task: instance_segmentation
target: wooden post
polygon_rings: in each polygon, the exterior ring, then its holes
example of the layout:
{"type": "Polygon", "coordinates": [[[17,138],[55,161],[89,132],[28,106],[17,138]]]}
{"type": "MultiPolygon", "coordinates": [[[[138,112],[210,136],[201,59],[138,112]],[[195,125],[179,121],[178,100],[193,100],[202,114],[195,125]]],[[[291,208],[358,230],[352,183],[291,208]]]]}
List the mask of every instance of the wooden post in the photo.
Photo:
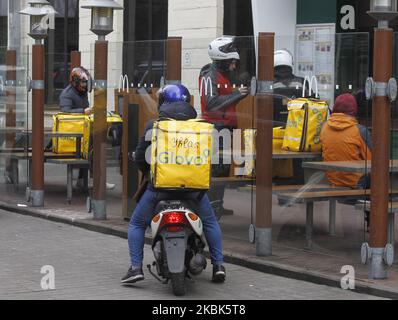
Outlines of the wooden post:
{"type": "Polygon", "coordinates": [[[136,99],[137,95],[134,91],[129,94],[124,94],[123,101],[123,105],[118,107],[123,108],[123,132],[122,151],[123,161],[122,159],[123,166],[122,170],[123,184],[122,209],[122,215],[124,219],[128,220],[136,204],[133,200],[133,197],[138,188],[139,183],[137,166],[132,164],[129,154],[135,151],[136,148],[139,141],[140,134],[139,129],[139,105],[136,99]]]}
{"type": "MultiPolygon", "coordinates": [[[[6,56],[6,64],[7,68],[6,77],[6,125],[7,128],[12,128],[16,127],[16,84],[17,76],[16,72],[17,58],[17,54],[15,50],[8,50],[6,56]]],[[[11,131],[6,133],[6,148],[13,148],[15,143],[15,132],[11,131]]]]}
{"type": "Polygon", "coordinates": [[[71,54],[71,64],[70,66],[71,70],[70,70],[71,72],[74,68],[82,66],[81,65],[81,52],[77,51],[72,51],[71,54]]]}
{"type": "MultiPolygon", "coordinates": [[[[6,128],[16,128],[16,84],[17,76],[16,72],[17,58],[17,52],[14,50],[8,50],[6,56],[6,64],[7,68],[6,77],[6,128]]],[[[7,156],[6,161],[6,170],[5,174],[16,184],[18,180],[18,177],[14,175],[13,169],[18,165],[18,160],[8,158],[7,156]]],[[[10,149],[14,148],[16,140],[16,135],[14,131],[10,130],[11,131],[6,131],[5,138],[6,142],[5,143],[6,148],[10,149]]]]}
{"type": "Polygon", "coordinates": [[[44,93],[44,52],[45,48],[43,44],[35,44],[32,48],[32,89],[33,87],[32,94],[32,189],[31,194],[33,207],[42,207],[44,204],[44,101],[45,96],[44,93]]]}
{"type": "Polygon", "coordinates": [[[182,55],[182,37],[168,37],[166,44],[166,59],[167,63],[166,78],[166,84],[181,83],[182,76],[181,75],[182,65],[181,67],[182,55]]]}
{"type": "MultiPolygon", "coordinates": [[[[371,197],[370,232],[370,246],[372,249],[372,258],[369,277],[372,279],[383,279],[387,278],[387,270],[386,265],[382,258],[383,254],[377,254],[377,250],[383,253],[387,242],[388,210],[390,180],[389,175],[390,143],[391,111],[391,106],[387,96],[374,96],[373,101],[372,126],[372,146],[371,197]]],[[[374,81],[377,83],[387,83],[391,77],[392,73],[393,29],[375,29],[374,36],[374,81]]]]}
{"type": "Polygon", "coordinates": [[[272,148],[273,126],[273,104],[272,87],[274,76],[273,66],[274,64],[274,33],[260,33],[258,39],[258,79],[259,89],[256,98],[257,117],[256,164],[256,252],[258,256],[268,256],[272,254],[272,148]]]}
{"type": "Polygon", "coordinates": [[[108,59],[108,41],[96,41],[95,46],[95,79],[96,87],[94,91],[94,112],[93,135],[93,188],[92,205],[94,217],[95,220],[106,220],[106,148],[107,126],[107,81],[108,59]]]}

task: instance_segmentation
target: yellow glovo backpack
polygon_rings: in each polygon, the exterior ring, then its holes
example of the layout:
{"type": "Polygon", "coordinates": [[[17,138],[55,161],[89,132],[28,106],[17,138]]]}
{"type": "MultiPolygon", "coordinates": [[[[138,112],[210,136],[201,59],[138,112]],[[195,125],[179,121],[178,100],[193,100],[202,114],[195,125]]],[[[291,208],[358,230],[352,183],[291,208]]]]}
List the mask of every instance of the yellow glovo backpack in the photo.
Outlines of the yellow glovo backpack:
{"type": "MultiPolygon", "coordinates": [[[[84,128],[82,146],[82,155],[83,159],[86,159],[91,160],[91,152],[93,148],[93,133],[94,115],[92,114],[88,116],[87,117],[84,123],[84,128]]],[[[107,131],[111,127],[113,123],[123,123],[123,120],[121,116],[113,112],[108,112],[106,117],[107,131]]]]}
{"type": "MultiPolygon", "coordinates": [[[[91,115],[86,117],[84,124],[83,134],[82,149],[82,157],[85,159],[90,159],[91,157],[90,153],[91,153],[93,146],[93,137],[92,135],[94,119],[94,115],[93,114],[91,115]]],[[[112,112],[108,112],[107,115],[107,131],[111,127],[113,123],[118,123],[122,124],[124,122],[123,121],[120,115],[112,112]]]]}
{"type": "Polygon", "coordinates": [[[179,190],[206,190],[210,189],[212,151],[212,133],[214,126],[201,120],[193,120],[181,121],[170,119],[161,120],[154,122],[152,133],[151,156],[151,169],[150,176],[152,184],[156,189],[179,190]]]}
{"type": "MultiPolygon", "coordinates": [[[[84,125],[85,121],[90,117],[80,113],[59,113],[53,116],[53,132],[78,133],[84,133],[84,125]]],[[[58,138],[52,138],[53,152],[61,154],[70,153],[76,153],[76,138],[72,137],[66,137],[58,138]]],[[[84,143],[82,139],[82,146],[84,143]]]]}
{"type": "MultiPolygon", "coordinates": [[[[272,160],[273,164],[273,178],[289,178],[293,176],[293,167],[292,160],[288,159],[276,160],[272,160]]],[[[244,129],[244,138],[245,152],[249,154],[256,154],[256,139],[257,129],[244,129]]],[[[274,127],[273,130],[273,152],[277,152],[283,149],[282,147],[285,131],[284,127],[274,127]]],[[[251,178],[255,177],[255,162],[254,158],[249,160],[245,161],[245,176],[251,178]]]]}
{"type": "MultiPolygon", "coordinates": [[[[309,98],[297,98],[288,102],[288,117],[282,148],[283,150],[301,152],[317,152],[321,151],[320,133],[323,125],[327,119],[329,109],[327,101],[309,98]]],[[[310,96],[312,82],[315,78],[315,83],[317,84],[315,76],[313,76],[310,81],[310,96]]],[[[303,95],[304,97],[305,84],[308,78],[307,76],[303,86],[303,95]]],[[[316,90],[316,96],[318,96],[318,90],[316,90]]]]}

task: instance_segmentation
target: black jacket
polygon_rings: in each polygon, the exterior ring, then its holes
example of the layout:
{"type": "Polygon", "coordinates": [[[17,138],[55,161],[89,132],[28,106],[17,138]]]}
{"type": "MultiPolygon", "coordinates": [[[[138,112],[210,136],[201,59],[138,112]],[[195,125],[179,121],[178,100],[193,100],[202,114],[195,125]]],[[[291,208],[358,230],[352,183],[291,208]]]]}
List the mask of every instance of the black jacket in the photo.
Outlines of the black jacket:
{"type": "MultiPolygon", "coordinates": [[[[287,106],[287,102],[289,99],[302,97],[303,86],[304,78],[295,76],[292,72],[292,68],[284,66],[275,68],[274,73],[274,82],[273,86],[274,92],[274,126],[282,126],[286,125],[288,115],[287,106]]],[[[308,93],[306,91],[305,95],[308,93]]]]}
{"type": "MultiPolygon", "coordinates": [[[[178,102],[170,104],[164,104],[160,106],[159,111],[159,118],[169,118],[177,120],[186,120],[193,119],[197,118],[197,113],[193,107],[189,103],[183,102],[178,102]]],[[[145,158],[146,151],[147,151],[151,144],[152,137],[151,132],[155,119],[147,123],[144,136],[140,138],[140,140],[135,152],[135,161],[140,171],[144,174],[149,174],[150,166],[147,162],[145,158]]]]}
{"type": "Polygon", "coordinates": [[[61,112],[68,113],[84,113],[84,110],[89,107],[88,94],[81,95],[72,85],[70,85],[64,89],[61,94],[59,100],[59,104],[61,112]]]}

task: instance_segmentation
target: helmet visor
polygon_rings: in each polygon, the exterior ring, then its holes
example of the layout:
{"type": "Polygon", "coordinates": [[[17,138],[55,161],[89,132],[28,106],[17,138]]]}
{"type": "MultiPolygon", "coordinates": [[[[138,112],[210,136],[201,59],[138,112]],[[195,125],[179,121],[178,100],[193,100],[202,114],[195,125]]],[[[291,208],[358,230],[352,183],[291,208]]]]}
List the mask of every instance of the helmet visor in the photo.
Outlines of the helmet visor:
{"type": "Polygon", "coordinates": [[[228,53],[237,52],[237,49],[235,43],[231,42],[232,43],[229,43],[225,45],[220,47],[219,50],[224,53],[228,53]]]}

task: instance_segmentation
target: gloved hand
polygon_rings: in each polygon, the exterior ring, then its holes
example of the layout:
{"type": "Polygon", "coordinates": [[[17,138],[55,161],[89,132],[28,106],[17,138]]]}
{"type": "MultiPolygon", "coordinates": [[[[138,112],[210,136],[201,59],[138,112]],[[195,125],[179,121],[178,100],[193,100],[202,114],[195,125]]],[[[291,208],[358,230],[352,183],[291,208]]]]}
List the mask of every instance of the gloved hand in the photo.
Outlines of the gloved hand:
{"type": "Polygon", "coordinates": [[[250,93],[250,89],[249,88],[244,86],[245,87],[241,87],[238,89],[240,93],[242,96],[246,96],[250,93]]]}
{"type": "Polygon", "coordinates": [[[90,115],[94,113],[94,111],[93,107],[88,107],[90,108],[86,108],[84,111],[84,112],[86,115],[90,115]]]}

